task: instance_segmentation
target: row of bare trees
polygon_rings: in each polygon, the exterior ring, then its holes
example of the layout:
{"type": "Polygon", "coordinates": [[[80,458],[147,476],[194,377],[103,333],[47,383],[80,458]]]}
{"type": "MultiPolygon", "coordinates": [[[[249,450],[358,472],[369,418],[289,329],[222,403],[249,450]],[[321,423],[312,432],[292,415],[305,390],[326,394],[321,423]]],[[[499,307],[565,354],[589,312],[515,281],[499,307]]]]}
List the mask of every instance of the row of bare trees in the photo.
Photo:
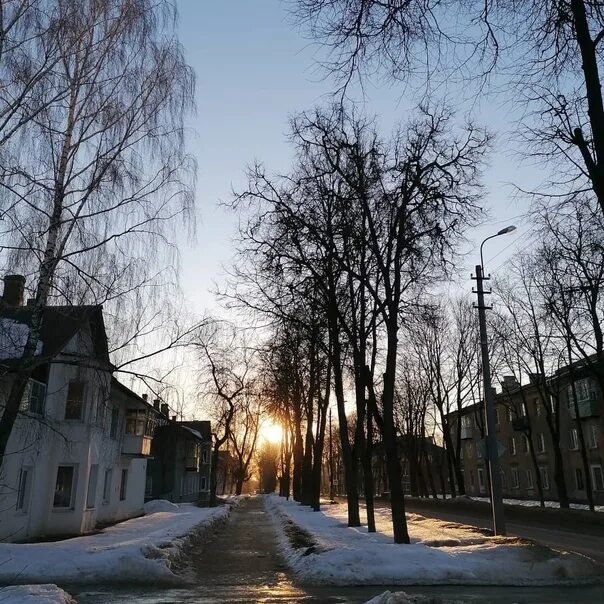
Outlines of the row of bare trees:
{"type": "MultiPolygon", "coordinates": [[[[371,470],[373,440],[378,432],[385,454],[396,543],[408,542],[395,411],[397,368],[401,355],[401,324],[424,307],[418,301],[425,289],[449,274],[458,242],[466,228],[479,217],[480,169],[488,144],[488,134],[470,124],[456,130],[448,112],[425,110],[387,140],[381,136],[375,124],[338,104],[303,114],[292,121],[291,138],[296,154],[290,173],[270,176],[260,164],[250,168],[248,188],[237,196],[233,204],[248,218],[241,230],[240,254],[231,287],[223,294],[231,303],[252,310],[270,321],[274,403],[289,427],[288,442],[293,457],[292,490],[294,497],[319,509],[318,488],[325,438],[326,414],[332,392],[335,399],[350,526],[360,525],[358,477],[364,467],[364,493],[368,497],[369,523],[373,528],[371,470]]],[[[284,482],[291,479],[285,470],[284,482]]]]}

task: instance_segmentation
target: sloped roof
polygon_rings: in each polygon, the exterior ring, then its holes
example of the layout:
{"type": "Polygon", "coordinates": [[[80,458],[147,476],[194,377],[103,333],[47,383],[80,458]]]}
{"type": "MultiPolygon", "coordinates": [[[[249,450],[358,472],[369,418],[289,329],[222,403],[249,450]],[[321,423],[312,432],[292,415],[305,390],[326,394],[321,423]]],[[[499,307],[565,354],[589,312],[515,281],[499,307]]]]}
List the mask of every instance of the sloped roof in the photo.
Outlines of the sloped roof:
{"type": "MultiPolygon", "coordinates": [[[[102,312],[102,305],[83,305],[81,306],[48,306],[44,308],[40,336],[42,344],[41,356],[51,359],[59,354],[67,344],[87,323],[90,327],[94,346],[95,357],[109,364],[109,357],[106,332],[102,312]]],[[[17,307],[0,304],[0,316],[30,326],[33,310],[33,306],[21,306],[17,307]]]]}

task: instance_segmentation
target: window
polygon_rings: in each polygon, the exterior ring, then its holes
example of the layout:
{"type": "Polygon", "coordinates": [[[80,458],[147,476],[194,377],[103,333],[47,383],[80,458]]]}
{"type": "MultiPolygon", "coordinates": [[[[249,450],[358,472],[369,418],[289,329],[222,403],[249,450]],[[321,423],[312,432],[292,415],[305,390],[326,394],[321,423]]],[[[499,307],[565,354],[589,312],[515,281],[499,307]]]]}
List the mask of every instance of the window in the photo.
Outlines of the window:
{"type": "Polygon", "coordinates": [[[200,486],[200,490],[203,491],[207,490],[207,480],[206,476],[201,476],[200,486]]]}
{"type": "Polygon", "coordinates": [[[74,381],[69,383],[65,411],[65,420],[81,420],[83,415],[84,393],[84,382],[74,381]]]}
{"type": "Polygon", "coordinates": [[[527,415],[527,411],[526,404],[523,402],[521,402],[519,408],[519,417],[526,417],[527,415]]]}
{"type": "MultiPolygon", "coordinates": [[[[207,450],[203,450],[202,455],[202,463],[207,463],[208,459],[208,454],[207,450]]],[[[461,454],[461,459],[463,459],[463,450],[462,448],[460,452],[461,454]]]]}
{"type": "Polygon", "coordinates": [[[522,434],[521,438],[522,442],[523,452],[525,453],[529,453],[530,448],[529,444],[529,440],[526,434],[522,434]]]}
{"type": "MultiPolygon", "coordinates": [[[[576,395],[577,403],[596,399],[594,385],[591,378],[582,378],[574,382],[574,388],[576,395]]],[[[573,385],[569,384],[567,388],[568,406],[570,408],[574,406],[573,385]]]]}
{"type": "Polygon", "coordinates": [[[545,438],[543,433],[539,433],[537,436],[537,449],[538,453],[545,453],[546,449],[545,444],[545,438]]]}
{"type": "Polygon", "coordinates": [[[122,469],[121,475],[120,488],[120,501],[122,501],[126,499],[128,473],[128,470],[126,469],[122,469]]]}
{"type": "Polygon", "coordinates": [[[29,394],[28,409],[31,413],[35,413],[40,415],[44,414],[46,390],[46,384],[34,380],[30,380],[29,385],[29,394]]]}
{"type": "Polygon", "coordinates": [[[481,460],[484,456],[484,451],[483,447],[485,446],[485,442],[483,441],[479,441],[476,445],[476,450],[477,458],[481,460]]]}
{"type": "Polygon", "coordinates": [[[473,443],[469,442],[466,446],[467,452],[467,458],[470,459],[472,458],[473,454],[473,443]]]}
{"type": "Polygon", "coordinates": [[[512,466],[511,469],[511,488],[516,489],[520,488],[519,487],[519,478],[518,469],[516,466],[512,466]]]}
{"type": "Polygon", "coordinates": [[[119,413],[119,408],[111,408],[110,433],[110,438],[116,438],[117,434],[118,427],[119,413]]]}
{"type": "Polygon", "coordinates": [[[472,429],[473,426],[472,417],[468,415],[466,415],[462,417],[462,427],[468,429],[472,429]]]}
{"type": "Polygon", "coordinates": [[[472,489],[476,488],[475,487],[475,480],[474,471],[472,470],[471,469],[469,473],[470,475],[470,484],[472,489]]]}
{"type": "Polygon", "coordinates": [[[23,467],[20,472],[16,506],[16,510],[26,513],[28,511],[31,489],[31,479],[33,471],[32,467],[23,467]]]}
{"type": "Polygon", "coordinates": [[[506,489],[507,487],[505,470],[501,469],[500,472],[501,488],[506,489]]]}
{"type": "Polygon", "coordinates": [[[145,495],[150,496],[152,495],[153,491],[153,485],[152,476],[150,475],[146,475],[145,490],[145,495]]]}
{"type": "Polygon", "coordinates": [[[539,468],[539,469],[542,485],[544,489],[549,489],[549,477],[548,468],[543,466],[539,468]]]}
{"type": "Polygon", "coordinates": [[[137,435],[141,436],[146,434],[147,412],[143,409],[128,409],[126,412],[126,422],[125,433],[131,435],[137,435]]]}
{"type": "Polygon", "coordinates": [[[96,465],[91,465],[89,476],[87,496],[86,507],[90,509],[95,507],[96,495],[97,482],[98,476],[98,465],[94,464],[96,465]]]}
{"type": "Polygon", "coordinates": [[[602,465],[592,465],[591,470],[593,490],[598,491],[604,491],[604,476],[602,470],[602,465]]]}
{"type": "Polygon", "coordinates": [[[535,413],[537,417],[540,417],[542,413],[541,405],[539,401],[539,399],[535,399],[534,402],[535,409],[535,413]]]}
{"type": "Polygon", "coordinates": [[[479,490],[482,494],[486,491],[484,475],[484,471],[482,467],[477,469],[478,477],[478,482],[479,490]]]}
{"type": "Polygon", "coordinates": [[[510,455],[515,456],[516,454],[516,444],[515,437],[510,437],[509,442],[509,449],[510,455]]]}
{"type": "Polygon", "coordinates": [[[527,489],[533,489],[533,479],[532,470],[530,469],[526,469],[525,473],[527,485],[527,489]]]}
{"type": "Polygon", "coordinates": [[[576,490],[582,491],[586,489],[585,488],[583,473],[581,468],[575,468],[575,474],[576,490]]]}
{"type": "Polygon", "coordinates": [[[552,414],[556,414],[557,402],[553,395],[550,394],[549,397],[549,403],[550,409],[552,414]]]}
{"type": "Polygon", "coordinates": [[[495,414],[495,423],[498,427],[500,424],[500,419],[499,408],[496,407],[494,410],[495,414]]]}
{"type": "Polygon", "coordinates": [[[508,407],[507,412],[508,421],[511,422],[513,421],[513,413],[511,408],[509,408],[508,407]]]}
{"type": "Polygon", "coordinates": [[[103,488],[103,503],[108,504],[110,501],[111,492],[112,472],[112,468],[107,468],[105,471],[104,483],[103,488]]]}
{"type": "Polygon", "coordinates": [[[578,450],[579,446],[578,439],[578,433],[576,428],[572,428],[570,431],[570,449],[573,450],[578,450]]]}
{"type": "Polygon", "coordinates": [[[598,448],[600,440],[599,435],[599,426],[596,424],[592,424],[590,427],[590,448],[598,448]]]}
{"type": "Polygon", "coordinates": [[[69,508],[73,507],[75,474],[76,474],[74,465],[60,465],[57,470],[57,474],[54,497],[53,503],[53,507],[58,508],[69,508]]]}

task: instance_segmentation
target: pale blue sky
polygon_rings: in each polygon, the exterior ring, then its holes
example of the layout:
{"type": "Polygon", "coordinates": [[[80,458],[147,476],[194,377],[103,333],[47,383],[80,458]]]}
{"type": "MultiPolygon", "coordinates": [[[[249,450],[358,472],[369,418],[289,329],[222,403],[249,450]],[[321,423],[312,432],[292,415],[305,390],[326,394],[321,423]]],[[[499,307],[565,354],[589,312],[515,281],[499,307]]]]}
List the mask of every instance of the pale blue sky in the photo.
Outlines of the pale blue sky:
{"type": "MultiPolygon", "coordinates": [[[[235,217],[217,207],[218,202],[230,198],[232,188],[242,184],[245,165],[256,159],[263,161],[270,169],[286,171],[291,152],[285,139],[289,115],[327,101],[326,96],[333,88],[333,83],[322,78],[313,61],[317,52],[292,24],[284,0],[177,0],[180,16],[180,36],[188,61],[197,73],[197,114],[190,125],[195,132],[190,138],[190,149],[199,163],[197,195],[198,233],[196,245],[182,245],[182,277],[183,289],[195,312],[200,314],[216,305],[210,291],[214,282],[223,280],[222,265],[228,265],[233,253],[232,241],[236,224],[235,217]]],[[[509,145],[500,136],[498,148],[491,158],[491,167],[486,175],[492,224],[481,228],[471,235],[477,240],[505,226],[506,220],[525,211],[527,207],[512,200],[512,189],[504,183],[521,178],[535,181],[529,169],[522,171],[505,151],[509,145]]],[[[415,100],[402,97],[402,88],[376,84],[366,87],[365,107],[368,113],[376,114],[385,131],[404,118],[406,108],[413,106],[415,100]]],[[[526,221],[510,220],[519,226],[517,233],[491,242],[485,253],[488,271],[497,268],[514,248],[516,240],[521,248],[527,242],[526,221]]],[[[504,129],[508,118],[504,110],[490,103],[479,116],[497,129],[504,129]]],[[[458,285],[469,293],[473,284],[468,279],[458,285]]],[[[468,259],[468,275],[477,258],[473,256],[468,259]]]]}

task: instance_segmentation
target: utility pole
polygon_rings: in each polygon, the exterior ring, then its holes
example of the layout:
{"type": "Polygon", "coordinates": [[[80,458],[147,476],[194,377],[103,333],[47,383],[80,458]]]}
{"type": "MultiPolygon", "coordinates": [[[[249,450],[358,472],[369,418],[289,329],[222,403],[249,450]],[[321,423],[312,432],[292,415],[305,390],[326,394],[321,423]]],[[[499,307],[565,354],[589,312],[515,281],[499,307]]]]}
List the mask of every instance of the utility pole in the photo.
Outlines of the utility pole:
{"type": "Polygon", "coordinates": [[[329,411],[329,464],[330,486],[330,501],[334,502],[334,494],[333,467],[333,454],[332,431],[332,411],[330,406],[329,411]]]}
{"type": "Polygon", "coordinates": [[[491,385],[490,366],[488,347],[486,317],[486,309],[484,297],[483,281],[490,278],[483,275],[483,269],[482,265],[476,265],[476,293],[478,297],[477,309],[479,317],[480,337],[483,377],[483,393],[485,406],[486,446],[486,457],[488,461],[491,487],[491,499],[493,518],[493,530],[495,535],[506,535],[499,456],[495,424],[495,414],[493,396],[491,385]]]}

